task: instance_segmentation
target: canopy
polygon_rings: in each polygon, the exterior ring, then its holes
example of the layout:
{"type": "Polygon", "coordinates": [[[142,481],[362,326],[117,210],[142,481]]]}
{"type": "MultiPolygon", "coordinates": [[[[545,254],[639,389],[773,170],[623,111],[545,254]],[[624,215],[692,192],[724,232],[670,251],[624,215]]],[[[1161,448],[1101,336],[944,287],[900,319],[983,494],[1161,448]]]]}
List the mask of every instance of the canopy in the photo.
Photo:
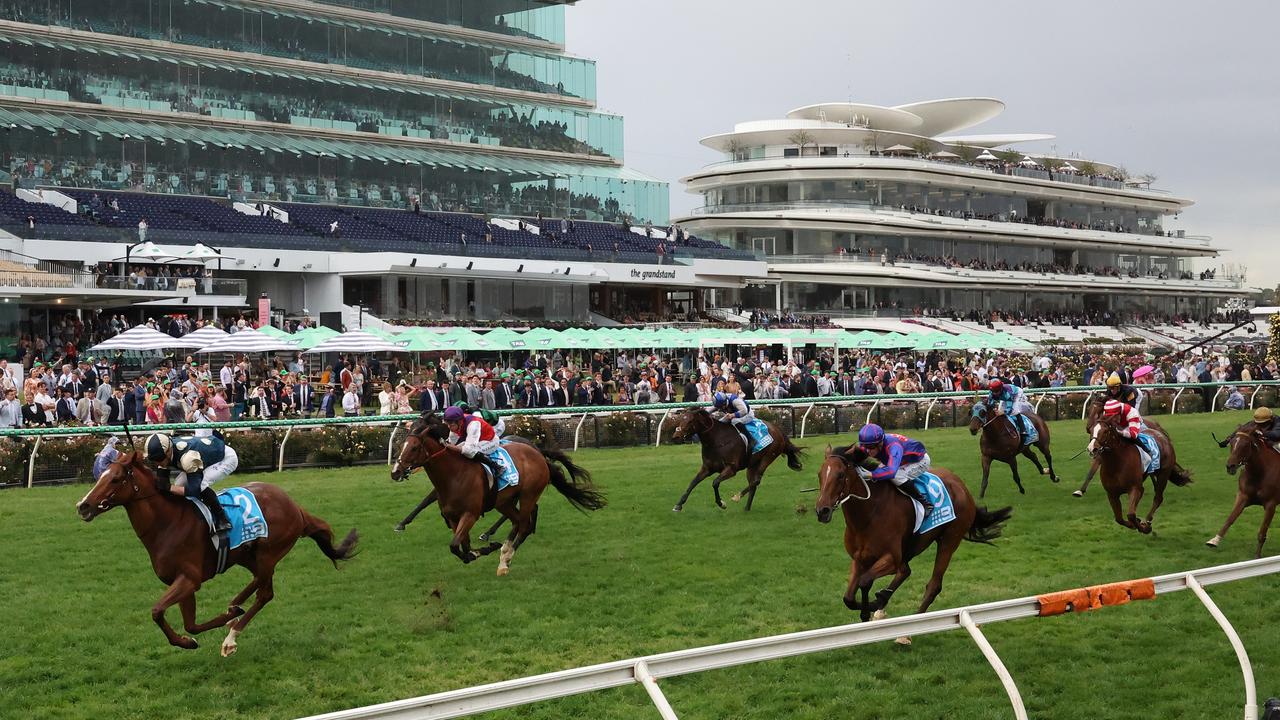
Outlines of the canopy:
{"type": "Polygon", "coordinates": [[[177,254],[163,249],[155,245],[153,242],[148,241],[135,248],[129,253],[131,258],[138,258],[155,260],[159,259],[178,258],[177,254]]]}
{"type": "Polygon", "coordinates": [[[956,158],[961,157],[957,154],[949,151],[941,150],[936,152],[932,153],[932,157],[939,158],[956,158]]]}
{"type": "Polygon", "coordinates": [[[286,338],[293,337],[287,332],[268,324],[260,327],[256,328],[257,332],[276,338],[286,338]]]}
{"type": "Polygon", "coordinates": [[[187,343],[176,347],[201,348],[212,343],[229,337],[229,334],[215,326],[209,325],[194,331],[178,339],[187,343]]]}
{"type": "Polygon", "coordinates": [[[177,256],[183,260],[202,262],[219,259],[223,259],[226,257],[217,251],[202,243],[197,243],[196,245],[177,256]]]}
{"type": "Polygon", "coordinates": [[[152,350],[161,350],[179,346],[174,344],[176,339],[145,325],[138,325],[88,349],[92,352],[96,352],[112,350],[131,350],[135,351],[152,350]]]}
{"type": "Polygon", "coordinates": [[[979,161],[998,161],[998,158],[988,150],[986,150],[977,156],[975,159],[979,161]]]}
{"type": "Polygon", "coordinates": [[[916,152],[913,148],[900,144],[896,144],[884,149],[883,153],[884,152],[916,152]]]}
{"type": "Polygon", "coordinates": [[[352,330],[324,341],[305,351],[312,354],[332,352],[341,353],[347,353],[406,352],[405,348],[398,344],[385,340],[367,332],[359,330],[352,330]]]}
{"type": "Polygon", "coordinates": [[[297,340],[277,338],[254,329],[246,328],[230,335],[226,338],[200,348],[199,353],[254,353],[297,350],[297,340]]]}

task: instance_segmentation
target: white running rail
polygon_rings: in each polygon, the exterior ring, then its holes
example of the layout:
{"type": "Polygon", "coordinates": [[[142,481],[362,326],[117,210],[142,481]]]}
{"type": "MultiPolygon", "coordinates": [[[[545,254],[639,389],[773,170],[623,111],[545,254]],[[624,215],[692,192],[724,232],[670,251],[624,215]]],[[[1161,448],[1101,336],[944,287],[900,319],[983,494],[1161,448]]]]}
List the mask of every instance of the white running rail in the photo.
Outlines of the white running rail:
{"type": "Polygon", "coordinates": [[[1191,589],[1223,628],[1239,659],[1245,682],[1244,720],[1257,720],[1256,692],[1250,662],[1238,634],[1202,587],[1280,572],[1280,556],[1124,582],[875,621],[722,644],[600,664],[309,717],[304,720],[420,720],[454,718],[638,683],[646,690],[663,720],[674,720],[677,716],[658,685],[660,679],[740,665],[964,628],[977,643],[1001,679],[1019,720],[1028,718],[1015,682],[979,629],[981,625],[1023,618],[1082,611],[1191,589]]]}

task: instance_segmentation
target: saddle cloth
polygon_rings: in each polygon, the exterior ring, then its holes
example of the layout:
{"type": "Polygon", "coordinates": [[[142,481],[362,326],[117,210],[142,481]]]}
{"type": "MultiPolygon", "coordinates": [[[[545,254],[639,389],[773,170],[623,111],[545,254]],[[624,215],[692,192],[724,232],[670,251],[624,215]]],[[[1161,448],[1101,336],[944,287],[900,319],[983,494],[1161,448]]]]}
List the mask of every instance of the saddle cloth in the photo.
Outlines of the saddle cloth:
{"type": "Polygon", "coordinates": [[[751,453],[759,452],[773,443],[773,438],[770,433],[768,426],[762,421],[757,419],[743,425],[743,426],[751,440],[751,453]]]}
{"type": "MultiPolygon", "coordinates": [[[[247,489],[235,487],[222,491],[218,494],[219,501],[231,525],[227,540],[228,549],[234,549],[248,542],[268,536],[268,527],[255,496],[247,489]]],[[[213,525],[212,517],[208,508],[196,498],[186,498],[194,504],[204,519],[211,532],[213,525]]],[[[215,548],[222,550],[218,546],[218,538],[214,537],[215,548]]]]}
{"type": "MultiPolygon", "coordinates": [[[[504,469],[497,479],[496,491],[500,491],[508,487],[519,485],[519,474],[515,463],[506,449],[500,446],[496,450],[488,454],[489,458],[504,469]]],[[[484,466],[490,487],[494,480],[491,469],[484,466]]]]}
{"type": "Polygon", "coordinates": [[[1138,447],[1145,473],[1156,473],[1160,468],[1160,462],[1161,456],[1158,442],[1150,435],[1146,433],[1139,433],[1138,438],[1138,447]]]}
{"type": "Polygon", "coordinates": [[[1020,415],[1010,418],[1014,421],[1015,428],[1019,429],[1023,445],[1031,445],[1038,441],[1038,432],[1034,424],[1024,415],[1020,415]]]}
{"type": "Polygon", "coordinates": [[[922,534],[957,519],[952,498],[943,481],[937,476],[931,473],[924,473],[913,482],[922,495],[928,498],[934,508],[928,517],[924,517],[922,504],[912,499],[915,514],[915,534],[922,534]]]}

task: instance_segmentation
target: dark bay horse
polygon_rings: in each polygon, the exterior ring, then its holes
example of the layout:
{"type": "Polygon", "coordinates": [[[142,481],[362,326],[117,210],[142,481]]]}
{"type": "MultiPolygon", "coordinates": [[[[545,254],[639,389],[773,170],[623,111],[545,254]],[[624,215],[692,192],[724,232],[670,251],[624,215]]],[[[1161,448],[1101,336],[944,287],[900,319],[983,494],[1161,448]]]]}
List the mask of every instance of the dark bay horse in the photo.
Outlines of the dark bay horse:
{"type": "MultiPolygon", "coordinates": [[[[1105,398],[1093,402],[1086,408],[1085,431],[1092,439],[1094,429],[1098,422],[1102,419],[1105,402],[1105,398]]],[[[1100,465],[1098,458],[1094,456],[1090,467],[1080,488],[1072,493],[1074,497],[1083,497],[1099,469],[1100,465]]],[[[1159,423],[1144,416],[1144,421],[1150,429],[1168,436],[1168,434],[1159,423]]],[[[1094,444],[1091,439],[1089,444],[1091,453],[1094,444]]]]}
{"type": "Polygon", "coordinates": [[[708,476],[716,474],[713,485],[715,503],[722,509],[727,508],[719,493],[720,484],[744,468],[747,472],[747,485],[732,498],[735,502],[746,496],[745,510],[750,511],[756,492],[767,469],[781,455],[786,454],[788,468],[797,471],[802,470],[802,449],[793,444],[784,432],[771,423],[765,423],[774,441],[761,452],[748,454],[743,434],[733,425],[715,420],[708,411],[702,408],[692,408],[678,415],[672,437],[682,441],[696,434],[701,444],[702,452],[702,464],[686,490],[672,509],[679,513],[694,489],[708,476]]]}
{"type": "Polygon", "coordinates": [[[228,551],[226,566],[241,565],[252,573],[252,581],[230,601],[227,611],[202,624],[196,621],[196,591],[216,574],[217,556],[209,538],[209,528],[199,512],[190,501],[173,495],[135,451],[120,453],[76,507],[85,523],[116,506],[124,506],[132,526],[148,552],[155,573],[169,588],[151,610],[152,617],[171,644],[189,650],[199,646],[192,637],[178,635],[164,617],[168,607],[179,604],[186,632],[195,635],[227,625],[231,627],[220,649],[223,657],[237,651],[237,637],[260,610],[273,599],[273,576],[276,566],[301,537],[310,537],[333,563],[355,556],[358,534],[354,529],[335,547],[331,527],[296,504],[284,491],[273,485],[254,482],[242,486],[255,495],[271,534],[228,551]],[[256,591],[254,602],[247,612],[240,605],[256,591]]]}
{"type": "Polygon", "coordinates": [[[1246,507],[1257,505],[1264,507],[1264,516],[1257,536],[1256,557],[1261,558],[1264,544],[1277,507],[1280,503],[1280,455],[1257,431],[1253,423],[1246,423],[1227,439],[1218,443],[1220,447],[1231,448],[1226,467],[1228,474],[1235,475],[1239,472],[1238,490],[1234,505],[1225,523],[1219,532],[1205,544],[1216,548],[1246,507]]]}
{"type": "Polygon", "coordinates": [[[1149,433],[1159,445],[1161,456],[1161,468],[1152,475],[1154,495],[1150,508],[1144,520],[1137,520],[1137,506],[1144,493],[1144,486],[1147,476],[1137,444],[1122,435],[1123,419],[1100,419],[1092,428],[1093,440],[1090,444],[1090,451],[1096,460],[1102,483],[1117,523],[1145,534],[1152,533],[1151,523],[1156,512],[1163,502],[1165,488],[1170,481],[1176,486],[1186,486],[1192,482],[1190,474],[1178,465],[1172,442],[1163,431],[1149,426],[1149,433]],[[1120,495],[1128,494],[1129,501],[1127,516],[1121,514],[1120,495]]]}
{"type": "Polygon", "coordinates": [[[393,480],[398,480],[418,467],[424,467],[438,495],[441,514],[454,533],[449,548],[465,564],[501,549],[497,575],[506,576],[515,552],[536,529],[539,497],[550,484],[580,510],[593,512],[607,505],[603,494],[591,484],[590,474],[558,450],[540,450],[530,445],[515,443],[504,446],[516,465],[520,476],[518,485],[505,488],[492,497],[486,488],[486,472],[481,464],[462,455],[459,447],[448,443],[449,431],[447,426],[422,419],[413,426],[391,474],[393,480]],[[478,549],[471,549],[470,530],[483,514],[489,509],[496,509],[514,525],[504,544],[492,543],[478,549]]]}
{"type": "Polygon", "coordinates": [[[1038,433],[1038,439],[1034,444],[1046,458],[1047,470],[1041,464],[1029,446],[1023,444],[1022,439],[1013,419],[1002,413],[992,413],[986,402],[979,402],[974,405],[969,428],[972,435],[982,433],[980,440],[983,474],[979,498],[985,497],[991,464],[994,459],[1010,465],[1015,484],[1021,494],[1025,494],[1018,469],[1017,460],[1019,455],[1028,457],[1041,475],[1047,474],[1054,483],[1060,482],[1053,468],[1048,425],[1037,414],[1028,412],[1022,414],[1038,433]]]}
{"type": "Polygon", "coordinates": [[[915,510],[913,503],[890,482],[866,482],[858,475],[857,468],[873,469],[880,464],[854,447],[829,449],[819,471],[820,493],[816,503],[816,515],[819,522],[828,524],[837,508],[842,508],[846,525],[843,544],[852,560],[848,585],[842,600],[850,610],[859,611],[862,622],[871,619],[873,613],[881,613],[899,586],[911,576],[910,561],[936,542],[937,548],[932,573],[917,612],[925,612],[941,591],[943,578],[954,553],[963,540],[987,544],[1000,537],[1004,525],[1011,517],[1012,509],[1007,507],[992,511],[977,506],[963,481],[950,471],[935,466],[930,471],[941,478],[951,495],[957,518],[921,535],[914,534],[915,510]],[[876,593],[873,601],[868,597],[875,580],[889,575],[894,576],[889,585],[876,593]]]}

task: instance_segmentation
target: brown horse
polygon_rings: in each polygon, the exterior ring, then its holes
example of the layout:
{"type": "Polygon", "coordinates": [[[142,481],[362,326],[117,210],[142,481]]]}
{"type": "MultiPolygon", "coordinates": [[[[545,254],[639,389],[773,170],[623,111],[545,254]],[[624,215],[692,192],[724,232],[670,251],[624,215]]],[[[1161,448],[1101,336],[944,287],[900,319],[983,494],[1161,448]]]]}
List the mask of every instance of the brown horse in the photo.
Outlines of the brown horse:
{"type": "Polygon", "coordinates": [[[606,506],[605,497],[591,484],[590,474],[558,450],[540,450],[530,445],[516,443],[505,445],[521,476],[518,485],[508,487],[495,494],[487,492],[484,465],[463,456],[459,447],[448,443],[449,427],[424,419],[413,426],[391,474],[392,480],[399,480],[418,467],[424,467],[438,495],[441,513],[453,533],[450,549],[465,564],[501,549],[497,575],[506,576],[515,552],[536,529],[539,498],[549,483],[581,511],[592,511],[606,506]],[[504,544],[492,543],[478,549],[471,549],[470,530],[486,510],[496,509],[514,525],[504,544]]]}
{"type": "Polygon", "coordinates": [[[1264,514],[1257,538],[1256,557],[1261,558],[1264,544],[1277,507],[1280,503],[1280,454],[1265,439],[1261,437],[1252,423],[1246,423],[1224,441],[1219,442],[1219,446],[1231,449],[1226,468],[1228,474],[1235,475],[1239,470],[1238,491],[1234,505],[1225,523],[1219,533],[1205,543],[1211,547],[1217,547],[1244,509],[1249,506],[1258,505],[1264,507],[1264,514]]]}
{"type": "MultiPolygon", "coordinates": [[[[394,527],[394,531],[398,533],[403,532],[415,519],[423,511],[438,500],[438,493],[433,487],[420,503],[401,521],[394,527]]],[[[479,540],[483,542],[488,540],[507,521],[505,516],[499,516],[497,522],[486,532],[479,535],[479,540]]],[[[516,435],[503,436],[505,442],[516,442],[536,447],[530,440],[516,435]]],[[[435,422],[434,413],[427,413],[430,417],[425,420],[428,422],[435,422]]],[[[403,482],[408,476],[402,476],[395,481],[403,482]]]]}
{"type": "Polygon", "coordinates": [[[793,470],[802,470],[802,448],[795,446],[786,435],[772,423],[765,423],[774,442],[758,453],[748,453],[744,434],[730,424],[715,420],[708,411],[702,408],[692,408],[678,415],[672,438],[682,441],[696,434],[702,447],[702,464],[686,490],[673,508],[673,512],[680,512],[692,492],[705,478],[714,473],[713,487],[715,504],[723,510],[727,507],[721,498],[719,488],[721,483],[745,468],[747,472],[747,486],[731,498],[736,502],[745,496],[747,500],[745,510],[750,511],[756,492],[767,469],[780,455],[786,454],[788,467],[793,470]]]}
{"type": "Polygon", "coordinates": [[[1022,414],[1038,433],[1038,439],[1034,444],[1044,456],[1048,467],[1042,466],[1030,447],[1024,444],[1012,418],[1002,413],[992,414],[986,402],[979,402],[974,405],[969,428],[972,436],[982,432],[980,440],[983,474],[979,498],[985,497],[991,464],[994,459],[1010,465],[1014,481],[1021,494],[1026,494],[1021,482],[1017,463],[1018,455],[1029,458],[1041,475],[1047,474],[1054,483],[1060,482],[1053,468],[1048,425],[1037,414],[1028,412],[1022,414]]]}
{"type": "MultiPolygon", "coordinates": [[[[1102,420],[1105,402],[1105,398],[1093,402],[1087,407],[1085,422],[1085,431],[1092,439],[1094,427],[1102,420]]],[[[1090,467],[1080,488],[1072,493],[1074,497],[1083,497],[1100,467],[1100,460],[1094,456],[1090,467]]],[[[1143,420],[1150,429],[1168,436],[1168,434],[1159,423],[1144,416],[1143,420]]],[[[1092,448],[1094,444],[1091,439],[1089,449],[1092,455],[1092,448]]]]}
{"type": "Polygon", "coordinates": [[[1161,455],[1161,467],[1152,475],[1154,496],[1149,510],[1144,520],[1139,522],[1137,518],[1137,506],[1144,493],[1144,486],[1147,476],[1137,444],[1122,435],[1123,419],[1117,418],[1113,420],[1103,419],[1094,425],[1090,452],[1097,461],[1102,483],[1113,511],[1115,522],[1146,534],[1152,533],[1151,523],[1156,512],[1163,502],[1165,488],[1170,481],[1176,486],[1186,486],[1192,481],[1189,473],[1178,465],[1172,443],[1165,433],[1149,427],[1148,433],[1157,441],[1161,455]],[[1122,516],[1120,498],[1125,493],[1129,498],[1127,517],[1122,516]]]}
{"type": "Polygon", "coordinates": [[[827,450],[826,458],[819,471],[820,493],[816,503],[816,516],[820,523],[829,523],[836,508],[842,508],[846,524],[844,546],[852,560],[848,586],[842,600],[850,610],[859,611],[862,622],[871,619],[873,613],[881,613],[896,590],[911,574],[910,561],[936,542],[937,548],[932,574],[917,612],[925,612],[941,591],[943,578],[955,551],[963,540],[988,544],[1000,536],[1004,523],[1010,520],[1012,509],[1007,507],[992,511],[977,506],[964,483],[953,472],[937,467],[931,469],[945,484],[951,496],[956,516],[951,522],[919,535],[915,534],[915,509],[911,500],[888,482],[866,482],[856,473],[859,466],[870,471],[880,464],[854,446],[827,450]],[[893,574],[890,584],[876,593],[874,602],[868,596],[875,580],[893,574]]]}
{"type": "Polygon", "coordinates": [[[354,556],[359,534],[354,529],[335,547],[330,525],[301,508],[281,488],[265,483],[248,483],[242,487],[255,495],[271,534],[228,551],[226,566],[243,565],[253,576],[251,582],[231,600],[227,611],[204,623],[196,622],[196,591],[216,574],[217,555],[209,538],[209,527],[195,506],[187,500],[171,494],[135,451],[120,453],[76,507],[85,523],[115,506],[124,506],[132,526],[150,556],[154,572],[170,587],[150,611],[153,619],[171,644],[189,650],[199,646],[192,637],[178,635],[164,617],[168,607],[179,604],[186,632],[195,635],[227,625],[231,627],[220,649],[223,657],[237,651],[237,637],[260,610],[273,599],[273,576],[276,566],[301,537],[310,537],[335,565],[354,556]],[[239,606],[256,590],[254,602],[247,612],[239,606]]]}

